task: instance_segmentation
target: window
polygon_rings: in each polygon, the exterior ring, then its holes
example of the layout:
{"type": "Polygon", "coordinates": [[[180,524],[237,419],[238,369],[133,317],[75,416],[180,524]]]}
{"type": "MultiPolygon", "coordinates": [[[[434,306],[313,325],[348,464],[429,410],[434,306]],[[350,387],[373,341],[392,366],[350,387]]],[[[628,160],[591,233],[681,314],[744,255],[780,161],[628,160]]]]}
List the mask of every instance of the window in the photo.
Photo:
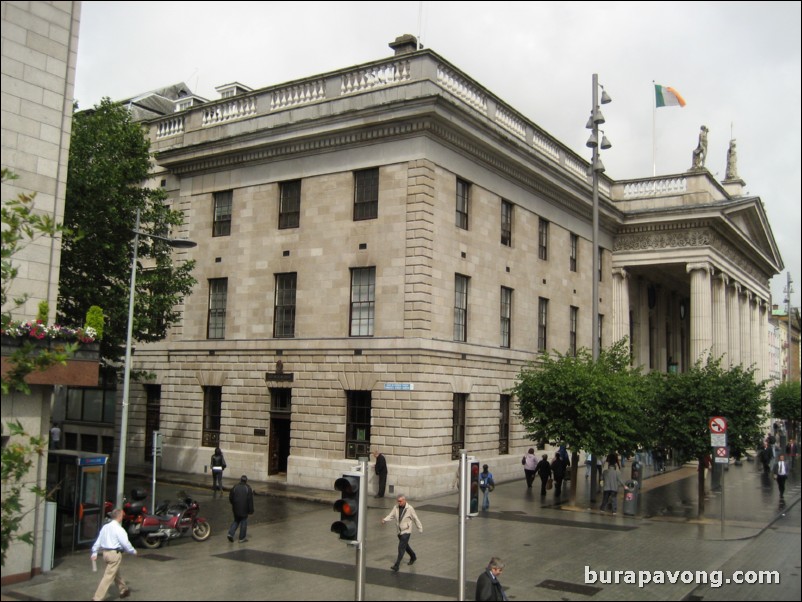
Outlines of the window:
{"type": "Polygon", "coordinates": [[[215,447],[219,446],[221,426],[222,402],[222,387],[218,386],[203,386],[204,405],[202,445],[206,447],[215,447]]]}
{"type": "Polygon", "coordinates": [[[603,255],[603,250],[600,246],[598,249],[598,279],[600,283],[603,279],[602,277],[603,255]]]}
{"type": "Polygon", "coordinates": [[[371,402],[371,391],[347,391],[346,451],[346,458],[355,459],[369,454],[370,442],[371,402]]]}
{"type": "Polygon", "coordinates": [[[452,452],[451,454],[452,460],[460,458],[460,450],[465,448],[465,443],[466,409],[468,394],[460,393],[455,393],[453,396],[452,419],[452,452]]]}
{"type": "Polygon", "coordinates": [[[207,339],[221,339],[225,338],[225,326],[227,299],[227,278],[209,279],[209,295],[207,329],[207,339]]]}
{"type": "Polygon", "coordinates": [[[455,281],[454,323],[454,330],[453,337],[455,341],[463,342],[467,341],[468,286],[469,282],[469,277],[458,274],[455,274],[455,281]]]}
{"type": "Polygon", "coordinates": [[[603,336],[602,338],[603,331],[604,315],[599,313],[598,318],[598,348],[601,349],[603,348],[603,336]]]}
{"type": "Polygon", "coordinates": [[[376,219],[378,215],[379,171],[378,167],[371,169],[354,172],[355,184],[354,211],[354,220],[376,219]]]}
{"type": "Polygon", "coordinates": [[[231,228],[232,207],[233,199],[233,191],[214,192],[214,210],[213,237],[224,236],[229,236],[231,228]]]}
{"type": "Polygon", "coordinates": [[[512,296],[513,290],[506,287],[501,287],[500,316],[501,348],[510,348],[511,344],[511,314],[512,296]]]}
{"type": "Polygon", "coordinates": [[[512,243],[512,230],[513,208],[513,204],[510,202],[502,199],[501,204],[501,244],[505,246],[511,247],[512,243]]]}
{"type": "Polygon", "coordinates": [[[269,388],[271,399],[271,405],[270,409],[272,413],[291,414],[291,401],[292,389],[288,387],[277,388],[269,388]]]}
{"type": "Polygon", "coordinates": [[[538,246],[539,250],[539,258],[542,260],[548,260],[548,239],[549,223],[547,220],[540,218],[538,231],[539,235],[539,242],[538,246]]]}
{"type": "Polygon", "coordinates": [[[283,274],[276,274],[275,279],[274,331],[273,336],[277,338],[287,337],[288,338],[295,336],[294,327],[295,323],[296,305],[297,273],[285,273],[283,274]]]}
{"type": "Polygon", "coordinates": [[[507,394],[502,394],[500,397],[500,409],[499,440],[499,454],[509,454],[510,423],[510,414],[511,396],[507,394]]]}
{"type": "Polygon", "coordinates": [[[570,306],[569,327],[569,355],[576,357],[577,353],[577,329],[578,313],[579,309],[574,306],[570,306]]]}
{"type": "Polygon", "coordinates": [[[469,224],[469,206],[470,184],[467,182],[458,178],[456,184],[456,226],[462,229],[468,230],[469,224]]]}
{"type": "Polygon", "coordinates": [[[294,180],[280,183],[279,220],[279,229],[298,228],[300,220],[301,188],[301,180],[294,180]]]}
{"type": "MultiPolygon", "coordinates": [[[[117,390],[109,388],[68,388],[67,395],[66,420],[70,421],[114,424],[115,419],[117,390]]],[[[95,449],[89,451],[96,451],[95,449]]]]}
{"type": "Polygon", "coordinates": [[[539,298],[538,311],[538,352],[547,351],[547,335],[548,313],[548,299],[543,298],[539,298]]]}
{"type": "Polygon", "coordinates": [[[375,306],[375,267],[355,268],[351,270],[351,294],[350,317],[350,336],[356,337],[361,336],[373,336],[374,332],[375,306]]]}
{"type": "Polygon", "coordinates": [[[577,271],[578,242],[578,235],[571,233],[570,236],[570,246],[569,267],[570,271],[575,272],[577,271]]]}
{"type": "Polygon", "coordinates": [[[144,461],[147,462],[152,460],[153,443],[153,431],[158,431],[160,428],[161,392],[161,385],[149,384],[145,384],[146,398],[146,416],[145,439],[145,446],[144,450],[145,454],[144,461]]]}

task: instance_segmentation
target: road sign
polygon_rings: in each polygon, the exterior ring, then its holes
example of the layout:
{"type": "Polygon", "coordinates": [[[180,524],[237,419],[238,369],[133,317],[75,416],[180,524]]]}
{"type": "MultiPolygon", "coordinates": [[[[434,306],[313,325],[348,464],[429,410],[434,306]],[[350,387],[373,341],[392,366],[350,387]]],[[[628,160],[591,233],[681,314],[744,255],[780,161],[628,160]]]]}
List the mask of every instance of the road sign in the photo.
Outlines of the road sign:
{"type": "Polygon", "coordinates": [[[712,417],[709,422],[709,428],[711,433],[718,434],[722,434],[727,432],[727,422],[726,418],[722,417],[712,417]]]}
{"type": "Polygon", "coordinates": [[[711,447],[727,447],[727,435],[723,434],[711,433],[710,438],[711,436],[711,447]]]}
{"type": "Polygon", "coordinates": [[[729,461],[729,447],[715,447],[715,463],[722,463],[727,464],[729,461]]]}

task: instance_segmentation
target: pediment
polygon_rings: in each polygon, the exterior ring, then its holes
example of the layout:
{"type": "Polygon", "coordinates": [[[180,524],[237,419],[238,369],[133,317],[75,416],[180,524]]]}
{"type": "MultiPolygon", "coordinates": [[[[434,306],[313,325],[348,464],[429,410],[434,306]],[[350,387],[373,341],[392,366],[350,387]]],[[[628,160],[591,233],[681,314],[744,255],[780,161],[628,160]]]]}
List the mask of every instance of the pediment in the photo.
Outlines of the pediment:
{"type": "Polygon", "coordinates": [[[761,201],[757,196],[733,202],[729,202],[727,207],[722,211],[722,216],[735,232],[763,254],[773,264],[777,267],[778,271],[782,269],[783,263],[775,240],[761,201]]]}

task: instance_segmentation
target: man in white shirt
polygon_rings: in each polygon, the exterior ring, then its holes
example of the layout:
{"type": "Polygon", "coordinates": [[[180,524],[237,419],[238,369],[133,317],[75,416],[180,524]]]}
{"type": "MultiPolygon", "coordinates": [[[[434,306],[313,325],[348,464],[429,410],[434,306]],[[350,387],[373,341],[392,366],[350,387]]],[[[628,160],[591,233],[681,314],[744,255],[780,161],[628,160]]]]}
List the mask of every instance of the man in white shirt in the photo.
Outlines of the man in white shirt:
{"type": "Polygon", "coordinates": [[[783,454],[780,454],[773,470],[780,494],[780,498],[783,499],[788,472],[788,465],[783,454]]]}
{"type": "Polygon", "coordinates": [[[131,591],[121,576],[120,571],[123,551],[136,556],[137,552],[130,543],[126,532],[121,525],[123,514],[122,509],[114,509],[111,513],[111,520],[102,528],[96,541],[93,545],[91,559],[96,562],[98,551],[102,551],[106,566],[104,574],[92,599],[96,601],[103,601],[112,582],[117,584],[120,594],[120,598],[125,598],[129,596],[131,591]]]}

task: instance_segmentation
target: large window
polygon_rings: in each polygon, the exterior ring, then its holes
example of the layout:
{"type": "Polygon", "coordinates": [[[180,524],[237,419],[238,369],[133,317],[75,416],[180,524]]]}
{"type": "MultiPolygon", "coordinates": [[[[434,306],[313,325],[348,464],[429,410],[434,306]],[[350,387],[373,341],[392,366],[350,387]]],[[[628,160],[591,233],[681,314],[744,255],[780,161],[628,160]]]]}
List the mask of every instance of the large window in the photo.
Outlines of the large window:
{"type": "Polygon", "coordinates": [[[465,438],[466,416],[467,402],[468,394],[462,393],[453,393],[452,421],[452,459],[459,459],[460,455],[460,450],[465,448],[465,438]]]}
{"type": "Polygon", "coordinates": [[[274,331],[273,336],[278,338],[285,337],[295,337],[294,325],[295,327],[297,277],[297,273],[285,273],[283,274],[276,274],[275,279],[274,331]]]}
{"type": "Polygon", "coordinates": [[[227,278],[209,279],[209,286],[208,316],[207,325],[207,339],[221,339],[225,338],[225,327],[227,300],[227,278]]]}
{"type": "Polygon", "coordinates": [[[578,317],[578,313],[579,309],[574,306],[570,306],[569,323],[569,348],[568,352],[570,356],[576,356],[577,352],[577,339],[578,317]]]}
{"type": "Polygon", "coordinates": [[[233,191],[228,191],[214,192],[214,210],[213,237],[222,236],[226,236],[230,235],[232,214],[233,191]]]}
{"type": "Polygon", "coordinates": [[[295,180],[280,183],[279,223],[279,229],[295,228],[299,227],[300,217],[301,191],[301,180],[295,180]]]}
{"type": "Polygon", "coordinates": [[[203,386],[204,403],[203,408],[203,422],[202,445],[206,447],[215,447],[219,446],[221,427],[222,403],[222,387],[218,386],[203,386]]]}
{"type": "Polygon", "coordinates": [[[569,270],[573,272],[577,272],[578,245],[578,235],[571,233],[570,236],[570,245],[569,266],[569,270]]]}
{"type": "Polygon", "coordinates": [[[548,299],[544,298],[539,298],[538,309],[538,352],[547,351],[547,344],[548,308],[548,299]]]}
{"type": "Polygon", "coordinates": [[[456,227],[467,230],[469,226],[470,183],[458,178],[456,182],[456,227]]]}
{"type": "Polygon", "coordinates": [[[364,456],[368,456],[370,449],[371,398],[371,391],[347,391],[346,451],[346,458],[355,459],[364,456]]]}
{"type": "Polygon", "coordinates": [[[355,172],[354,175],[355,185],[354,208],[354,220],[376,219],[378,215],[379,185],[379,168],[374,168],[355,172]]]}
{"type": "Polygon", "coordinates": [[[513,205],[511,202],[502,199],[501,204],[501,244],[510,247],[512,246],[512,234],[513,212],[513,205]]]}
{"type": "Polygon", "coordinates": [[[145,384],[146,398],[146,416],[145,439],[145,453],[144,462],[152,461],[153,441],[153,431],[158,431],[160,427],[161,393],[161,385],[151,384],[145,384]]]}
{"type": "Polygon", "coordinates": [[[539,235],[538,237],[539,241],[538,245],[539,255],[540,260],[548,260],[548,244],[549,222],[540,217],[538,231],[539,235]]]}
{"type": "Polygon", "coordinates": [[[511,318],[512,296],[513,290],[506,287],[501,287],[500,316],[501,347],[506,348],[510,348],[511,344],[511,318]]]}
{"type": "Polygon", "coordinates": [[[67,395],[66,420],[70,421],[114,424],[115,419],[117,389],[91,388],[68,388],[67,395]]]}
{"type": "Polygon", "coordinates": [[[355,268],[351,270],[351,293],[350,316],[350,336],[354,337],[363,336],[373,336],[374,332],[375,308],[375,267],[355,268]]]}
{"type": "Polygon", "coordinates": [[[500,409],[499,438],[499,454],[509,454],[510,425],[510,416],[511,396],[507,394],[502,394],[500,397],[500,409]]]}
{"type": "Polygon", "coordinates": [[[467,339],[468,323],[467,325],[468,315],[468,293],[469,279],[466,275],[455,274],[455,281],[454,319],[453,340],[466,343],[467,339]]]}

